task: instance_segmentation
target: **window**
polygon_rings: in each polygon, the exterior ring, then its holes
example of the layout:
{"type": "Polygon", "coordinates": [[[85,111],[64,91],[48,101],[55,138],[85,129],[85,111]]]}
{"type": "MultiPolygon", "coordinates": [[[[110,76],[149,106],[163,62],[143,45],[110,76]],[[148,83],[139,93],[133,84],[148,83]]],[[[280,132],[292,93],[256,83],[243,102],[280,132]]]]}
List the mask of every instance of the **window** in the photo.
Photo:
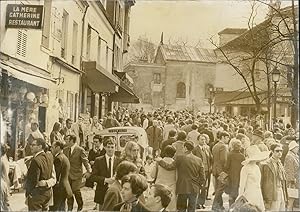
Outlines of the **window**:
{"type": "Polygon", "coordinates": [[[161,74],[159,73],[154,73],[153,78],[154,84],[160,84],[161,82],[161,74]]]}
{"type": "Polygon", "coordinates": [[[118,71],[120,68],[120,48],[117,46],[115,46],[114,62],[114,69],[115,67],[118,71]]]}
{"type": "Polygon", "coordinates": [[[68,118],[74,119],[74,94],[69,91],[67,93],[67,110],[68,118]]]}
{"type": "Polygon", "coordinates": [[[67,34],[68,36],[68,21],[69,17],[68,13],[64,10],[63,12],[62,23],[62,32],[61,49],[61,56],[62,58],[66,58],[67,44],[68,38],[67,34]]]}
{"type": "Polygon", "coordinates": [[[78,32],[78,25],[74,20],[73,25],[73,30],[72,45],[72,64],[75,64],[76,60],[77,52],[77,48],[78,32]]]}
{"type": "Polygon", "coordinates": [[[98,37],[97,52],[97,60],[98,64],[100,64],[101,58],[101,39],[102,38],[98,37]]]}
{"type": "Polygon", "coordinates": [[[186,96],[186,87],[184,83],[183,82],[179,82],[177,85],[176,99],[177,98],[185,98],[186,96]]]}
{"type": "Polygon", "coordinates": [[[107,45],[106,50],[106,66],[105,67],[107,71],[108,69],[108,62],[109,54],[108,56],[109,52],[109,48],[107,45]]]}
{"type": "Polygon", "coordinates": [[[88,25],[87,38],[86,54],[87,59],[90,59],[90,54],[91,40],[91,29],[90,25],[88,25]]]}
{"type": "Polygon", "coordinates": [[[119,32],[122,32],[123,18],[122,16],[123,14],[122,8],[119,2],[117,2],[115,16],[116,16],[115,18],[115,22],[117,30],[119,30],[119,32]]]}
{"type": "Polygon", "coordinates": [[[49,48],[50,29],[50,24],[51,18],[50,20],[51,14],[52,0],[45,0],[44,3],[44,16],[44,20],[42,32],[42,44],[44,47],[49,48]],[[49,17],[47,18],[45,18],[45,17],[49,17]]]}
{"type": "Polygon", "coordinates": [[[18,30],[17,39],[17,55],[19,55],[23,57],[26,57],[27,49],[27,31],[25,30],[18,30]]]}

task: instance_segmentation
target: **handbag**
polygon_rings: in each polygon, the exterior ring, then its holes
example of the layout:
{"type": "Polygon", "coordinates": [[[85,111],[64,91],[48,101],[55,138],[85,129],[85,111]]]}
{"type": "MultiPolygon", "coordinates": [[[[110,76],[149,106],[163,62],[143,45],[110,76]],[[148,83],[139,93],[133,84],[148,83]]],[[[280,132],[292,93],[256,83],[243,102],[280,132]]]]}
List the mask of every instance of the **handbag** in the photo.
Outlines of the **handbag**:
{"type": "Polygon", "coordinates": [[[242,206],[249,201],[242,195],[240,196],[239,196],[231,206],[231,208],[230,206],[231,210],[242,208],[240,207],[242,206]]]}
{"type": "Polygon", "coordinates": [[[221,172],[218,177],[217,180],[218,180],[223,184],[227,184],[228,180],[228,174],[224,172],[221,172]]]}
{"type": "Polygon", "coordinates": [[[290,198],[294,198],[298,199],[299,198],[298,193],[298,189],[294,188],[287,188],[288,197],[290,198]]]}

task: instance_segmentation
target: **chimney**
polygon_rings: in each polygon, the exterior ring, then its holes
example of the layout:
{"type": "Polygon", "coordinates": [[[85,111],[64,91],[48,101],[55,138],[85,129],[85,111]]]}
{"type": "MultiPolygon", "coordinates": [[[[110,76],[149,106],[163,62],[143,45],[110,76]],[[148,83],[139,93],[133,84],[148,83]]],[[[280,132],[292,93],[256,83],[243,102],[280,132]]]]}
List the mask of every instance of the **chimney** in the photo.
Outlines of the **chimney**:
{"type": "Polygon", "coordinates": [[[161,36],[160,45],[163,45],[163,33],[162,31],[161,36]]]}

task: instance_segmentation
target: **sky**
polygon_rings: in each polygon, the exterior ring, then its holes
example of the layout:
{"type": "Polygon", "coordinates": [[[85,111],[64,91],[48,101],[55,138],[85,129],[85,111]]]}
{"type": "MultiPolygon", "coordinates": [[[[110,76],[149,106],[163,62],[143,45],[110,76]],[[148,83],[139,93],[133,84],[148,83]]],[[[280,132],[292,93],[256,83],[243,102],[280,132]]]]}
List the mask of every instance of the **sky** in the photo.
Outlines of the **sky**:
{"type": "MultiPolygon", "coordinates": [[[[136,40],[141,36],[148,37],[154,44],[159,44],[162,31],[164,34],[164,43],[174,42],[179,40],[181,41],[188,42],[188,45],[196,45],[200,40],[201,46],[208,48],[213,48],[208,40],[212,35],[216,41],[218,37],[217,33],[226,28],[247,28],[247,22],[251,12],[251,5],[249,1],[245,0],[200,0],[196,1],[182,0],[166,0],[162,1],[152,0],[136,0],[136,4],[131,8],[130,23],[130,30],[131,40],[136,40]]],[[[257,15],[256,23],[261,23],[264,19],[268,10],[266,6],[260,4],[257,15]]],[[[290,0],[281,1],[283,6],[290,4],[290,0]]]]}

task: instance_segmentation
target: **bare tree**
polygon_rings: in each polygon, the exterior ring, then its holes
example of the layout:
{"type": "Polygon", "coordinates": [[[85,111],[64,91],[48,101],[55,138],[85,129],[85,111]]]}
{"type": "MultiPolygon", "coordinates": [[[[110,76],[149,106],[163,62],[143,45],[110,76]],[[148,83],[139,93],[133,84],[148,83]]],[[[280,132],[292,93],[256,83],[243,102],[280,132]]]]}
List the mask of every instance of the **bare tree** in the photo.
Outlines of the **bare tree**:
{"type": "Polygon", "coordinates": [[[155,44],[151,42],[151,40],[144,35],[139,37],[138,40],[134,41],[131,45],[128,51],[128,56],[127,63],[134,61],[147,62],[153,62],[155,56],[156,48],[157,48],[155,44]]]}
{"type": "Polygon", "coordinates": [[[281,53],[284,56],[278,60],[272,60],[273,63],[278,64],[287,69],[287,76],[289,76],[287,79],[288,86],[290,90],[292,98],[291,102],[291,122],[294,127],[296,127],[296,121],[299,120],[298,108],[299,106],[299,97],[298,93],[299,89],[299,51],[298,46],[299,42],[298,31],[298,5],[295,5],[294,0],[291,1],[291,6],[282,9],[278,8],[278,4],[269,4],[261,0],[256,0],[260,3],[266,5],[270,8],[269,19],[271,19],[273,24],[272,33],[279,35],[277,44],[273,46],[273,55],[277,55],[281,53]],[[281,51],[277,52],[279,48],[281,51]],[[282,51],[283,49],[288,51],[282,51]]]}
{"type": "Polygon", "coordinates": [[[294,25],[290,23],[293,18],[291,8],[279,9],[271,5],[269,6],[278,13],[270,13],[266,20],[257,25],[254,24],[257,12],[258,6],[262,2],[258,0],[251,3],[251,13],[248,19],[248,30],[237,38],[221,46],[219,46],[211,37],[210,42],[216,47],[216,51],[221,57],[223,62],[229,64],[241,77],[245,83],[246,87],[255,103],[257,113],[261,113],[261,106],[265,98],[260,94],[267,91],[268,103],[268,107],[270,107],[271,87],[271,82],[270,78],[271,74],[271,70],[275,67],[281,68],[281,75],[286,77],[291,63],[287,57],[293,51],[289,46],[289,42],[294,34],[294,25]],[[267,87],[264,85],[267,80],[267,87]]]}

